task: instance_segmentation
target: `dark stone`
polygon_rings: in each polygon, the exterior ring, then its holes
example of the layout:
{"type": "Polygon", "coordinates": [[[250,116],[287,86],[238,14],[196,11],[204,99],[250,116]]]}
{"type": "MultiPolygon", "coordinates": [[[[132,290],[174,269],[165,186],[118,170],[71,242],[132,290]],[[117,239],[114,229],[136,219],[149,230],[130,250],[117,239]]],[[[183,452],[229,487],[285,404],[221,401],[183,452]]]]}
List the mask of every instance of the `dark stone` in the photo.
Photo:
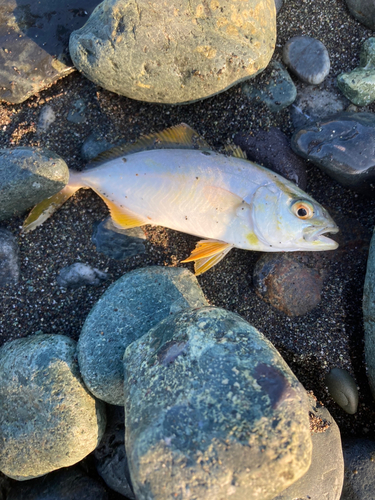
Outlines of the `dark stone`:
{"type": "Polygon", "coordinates": [[[292,150],[290,146],[290,142],[286,135],[282,133],[279,129],[273,127],[267,132],[261,129],[253,135],[236,134],[233,142],[246,152],[248,159],[260,164],[281,175],[290,181],[295,182],[297,186],[304,190],[307,184],[305,163],[292,150]]]}
{"type": "Polygon", "coordinates": [[[361,438],[343,438],[343,449],[345,464],[345,472],[344,483],[341,500],[373,500],[375,488],[375,441],[361,438]]]}
{"type": "Polygon", "coordinates": [[[10,284],[15,284],[18,282],[20,270],[19,255],[19,250],[17,240],[10,231],[0,228],[0,287],[10,284]]]}
{"type": "Polygon", "coordinates": [[[70,33],[83,25],[99,2],[98,0],[47,0],[34,1],[23,0],[4,0],[0,8],[0,66],[2,70],[0,74],[0,100],[4,100],[10,103],[20,103],[60,78],[74,71],[74,67],[69,56],[68,47],[70,33]]]}
{"type": "Polygon", "coordinates": [[[355,414],[357,410],[359,397],[358,394],[357,384],[353,378],[346,370],[338,368],[332,368],[326,376],[325,381],[332,399],[343,409],[349,414],[355,414]]]}
{"type": "Polygon", "coordinates": [[[0,220],[6,219],[18,214],[21,214],[33,206],[63,189],[68,182],[69,178],[69,173],[68,168],[64,160],[57,154],[47,149],[26,147],[20,147],[12,149],[0,149],[0,220]]]}
{"type": "Polygon", "coordinates": [[[133,256],[145,253],[145,247],[144,243],[146,237],[143,231],[140,227],[129,229],[122,229],[117,227],[113,224],[112,219],[110,217],[99,223],[95,223],[92,238],[98,252],[102,253],[111,258],[118,260],[123,260],[133,256]]]}
{"type": "Polygon", "coordinates": [[[346,0],[346,3],[352,15],[360,22],[364,25],[372,30],[375,30],[375,3],[371,0],[346,0]]]}
{"type": "Polygon", "coordinates": [[[295,36],[288,40],[283,49],[283,61],[298,78],[305,83],[314,84],[319,84],[324,81],[330,70],[330,61],[328,52],[323,43],[316,39],[306,36],[295,36]]]}
{"type": "Polygon", "coordinates": [[[136,499],[130,485],[131,483],[125,448],[125,424],[124,407],[107,405],[107,425],[106,430],[100,443],[94,453],[97,471],[102,478],[111,489],[130,499],[136,499]]]}
{"type": "Polygon", "coordinates": [[[273,346],[251,325],[234,313],[213,306],[188,310],[165,319],[127,348],[124,357],[125,381],[125,443],[136,500],[176,498],[270,500],[305,474],[310,464],[310,436],[306,393],[273,346]]]}
{"type": "Polygon", "coordinates": [[[71,108],[68,113],[67,120],[72,123],[79,124],[83,123],[85,120],[85,112],[86,106],[85,102],[81,99],[79,99],[74,102],[73,103],[71,108]]]}
{"type": "Polygon", "coordinates": [[[375,194],[375,113],[365,113],[343,112],[330,117],[314,125],[300,129],[294,133],[291,143],[293,149],[296,153],[312,162],[341,184],[354,190],[367,194],[375,194]]]}
{"type": "Polygon", "coordinates": [[[6,500],[104,500],[108,500],[108,496],[104,487],[93,478],[86,475],[77,467],[72,467],[59,470],[41,478],[30,480],[22,483],[14,484],[6,500]]]}
{"type": "Polygon", "coordinates": [[[321,299],[321,293],[323,285],[324,270],[320,269],[319,271],[314,267],[316,263],[314,257],[309,252],[308,256],[299,252],[293,252],[293,254],[287,253],[275,253],[263,254],[254,267],[253,278],[256,293],[272,306],[290,316],[298,316],[306,314],[318,305],[321,299]]]}
{"type": "Polygon", "coordinates": [[[81,157],[87,162],[93,159],[101,153],[113,147],[113,145],[102,138],[102,133],[98,132],[94,132],[88,137],[86,139],[82,145],[81,150],[81,157]]]}

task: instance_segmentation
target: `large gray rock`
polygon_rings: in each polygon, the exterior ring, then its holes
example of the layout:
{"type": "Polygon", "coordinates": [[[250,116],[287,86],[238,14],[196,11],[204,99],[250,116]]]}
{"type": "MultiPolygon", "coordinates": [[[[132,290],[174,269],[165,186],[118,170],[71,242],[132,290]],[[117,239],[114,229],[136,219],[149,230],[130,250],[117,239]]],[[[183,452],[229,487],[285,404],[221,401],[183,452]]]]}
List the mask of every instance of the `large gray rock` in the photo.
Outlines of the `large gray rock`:
{"type": "Polygon", "coordinates": [[[375,400],[375,231],[371,240],[368,258],[363,297],[363,306],[365,341],[365,356],[367,368],[367,374],[371,391],[375,400]]]}
{"type": "Polygon", "coordinates": [[[276,13],[274,0],[248,0],[244,2],[228,2],[224,0],[205,2],[198,0],[179,0],[154,4],[146,0],[133,1],[125,0],[104,0],[95,10],[85,25],[70,36],[70,53],[76,67],[88,78],[106,89],[131,98],[149,102],[168,103],[185,103],[205,98],[223,91],[235,84],[256,74],[267,66],[275,47],[276,31],[276,13]]]}
{"type": "Polygon", "coordinates": [[[90,312],[83,326],[78,343],[78,360],[82,376],[89,390],[98,398],[115,405],[123,406],[123,368],[122,359],[126,348],[129,344],[143,335],[160,321],[169,315],[189,307],[199,307],[208,305],[194,275],[186,269],[162,267],[149,267],[129,272],[109,287],[90,312]]]}
{"type": "Polygon", "coordinates": [[[344,461],[342,449],[340,431],[338,426],[326,408],[317,403],[314,397],[310,395],[310,423],[312,444],[313,448],[311,464],[308,471],[301,478],[272,500],[294,500],[298,499],[321,500],[340,500],[344,478],[344,461]]]}
{"type": "Polygon", "coordinates": [[[21,214],[41,201],[60,191],[68,183],[69,177],[69,170],[64,160],[57,154],[47,149],[26,147],[19,147],[12,149],[0,149],[0,220],[6,219],[18,214],[21,214]]]}
{"type": "Polygon", "coordinates": [[[346,0],[346,3],[352,15],[360,22],[364,25],[372,30],[375,30],[375,2],[372,0],[346,0]]]}
{"type": "Polygon", "coordinates": [[[345,466],[345,474],[344,485],[341,500],[373,500],[375,495],[375,463],[374,459],[375,453],[375,441],[365,439],[345,438],[343,441],[343,447],[345,466]]]}
{"type": "Polygon", "coordinates": [[[217,308],[207,307],[186,311],[162,321],[147,334],[129,346],[124,355],[125,381],[125,443],[132,482],[137,500],[168,500],[178,497],[223,500],[270,500],[301,477],[310,466],[311,450],[307,397],[305,391],[271,343],[258,331],[236,314],[217,308]]]}
{"type": "Polygon", "coordinates": [[[40,476],[57,469],[75,464],[95,449],[101,438],[105,427],[105,414],[104,405],[92,397],[85,388],[79,373],[76,357],[76,342],[69,338],[61,335],[38,335],[9,342],[0,348],[0,470],[9,477],[22,481],[40,476]]]}
{"type": "Polygon", "coordinates": [[[47,87],[60,78],[75,70],[68,53],[68,45],[70,32],[81,27],[99,2],[98,0],[48,0],[40,1],[20,0],[1,0],[0,5],[0,99],[11,103],[21,103],[30,96],[47,87]]]}

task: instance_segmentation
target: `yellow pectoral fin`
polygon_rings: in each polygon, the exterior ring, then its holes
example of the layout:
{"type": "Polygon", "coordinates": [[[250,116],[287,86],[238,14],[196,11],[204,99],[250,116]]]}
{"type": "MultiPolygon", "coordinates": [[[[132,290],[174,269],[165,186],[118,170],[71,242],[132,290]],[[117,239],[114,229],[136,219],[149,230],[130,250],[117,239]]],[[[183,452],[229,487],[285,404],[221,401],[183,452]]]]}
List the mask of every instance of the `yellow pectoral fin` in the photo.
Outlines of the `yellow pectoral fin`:
{"type": "Polygon", "coordinates": [[[233,248],[233,245],[223,242],[215,240],[202,240],[197,243],[196,247],[188,258],[180,262],[184,263],[188,262],[195,261],[195,275],[199,275],[205,272],[222,260],[227,253],[233,248]]]}
{"type": "Polygon", "coordinates": [[[215,186],[204,186],[203,191],[204,196],[207,202],[215,209],[217,213],[227,212],[229,210],[233,210],[242,207],[248,206],[241,197],[225,189],[215,186]]]}
{"type": "Polygon", "coordinates": [[[132,212],[126,208],[120,207],[112,201],[107,198],[100,193],[98,193],[106,204],[110,212],[111,217],[115,225],[119,226],[122,228],[128,229],[141,226],[150,223],[150,221],[148,221],[142,217],[132,212]]]}

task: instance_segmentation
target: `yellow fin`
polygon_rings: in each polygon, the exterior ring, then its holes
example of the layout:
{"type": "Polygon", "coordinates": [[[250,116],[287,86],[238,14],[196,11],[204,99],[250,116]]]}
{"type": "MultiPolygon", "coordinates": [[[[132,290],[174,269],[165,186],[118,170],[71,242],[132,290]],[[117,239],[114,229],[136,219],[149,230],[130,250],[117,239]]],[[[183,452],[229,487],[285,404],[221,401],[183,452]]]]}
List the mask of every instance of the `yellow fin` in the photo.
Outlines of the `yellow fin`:
{"type": "Polygon", "coordinates": [[[246,152],[245,152],[237,145],[231,144],[229,144],[224,147],[226,153],[231,156],[244,159],[247,160],[247,157],[246,152]]]}
{"type": "Polygon", "coordinates": [[[68,184],[60,191],[54,195],[44,200],[35,206],[30,213],[24,222],[22,230],[25,233],[33,230],[40,225],[46,220],[59,208],[78,190],[83,186],[76,185],[70,185],[68,184]]]}
{"type": "Polygon", "coordinates": [[[160,149],[189,149],[212,150],[204,139],[188,125],[183,123],[166,129],[162,131],[144,136],[137,140],[135,143],[116,146],[108,150],[101,153],[89,163],[88,168],[92,168],[110,160],[145,150],[160,149]]]}
{"type": "Polygon", "coordinates": [[[96,191],[106,204],[110,212],[111,217],[115,225],[116,225],[122,228],[128,229],[141,226],[146,224],[151,223],[151,221],[147,221],[140,216],[123,207],[120,207],[97,191],[96,191]]]}
{"type": "Polygon", "coordinates": [[[212,207],[216,209],[218,213],[224,212],[241,206],[246,204],[241,197],[225,189],[215,186],[205,186],[203,189],[203,193],[206,199],[212,207]]]}
{"type": "Polygon", "coordinates": [[[216,255],[222,252],[227,249],[229,250],[233,245],[226,243],[222,241],[214,240],[202,240],[197,243],[196,247],[188,258],[180,262],[184,263],[194,261],[201,259],[205,259],[216,255]]]}
{"type": "Polygon", "coordinates": [[[225,256],[232,248],[232,246],[230,246],[224,250],[220,253],[210,257],[199,259],[195,262],[194,266],[195,276],[201,275],[222,260],[225,256]]]}

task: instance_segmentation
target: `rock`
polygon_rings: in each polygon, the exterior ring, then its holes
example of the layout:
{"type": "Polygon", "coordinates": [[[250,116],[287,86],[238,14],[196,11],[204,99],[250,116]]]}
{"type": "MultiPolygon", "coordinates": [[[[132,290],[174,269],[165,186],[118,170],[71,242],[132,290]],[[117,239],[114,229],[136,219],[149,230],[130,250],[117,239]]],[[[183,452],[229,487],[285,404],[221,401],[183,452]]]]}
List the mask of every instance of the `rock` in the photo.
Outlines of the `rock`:
{"type": "Polygon", "coordinates": [[[39,135],[40,134],[45,133],[53,122],[55,121],[56,117],[56,116],[53,109],[51,105],[45,105],[42,109],[39,116],[38,125],[37,130],[39,135]]]}
{"type": "Polygon", "coordinates": [[[302,477],[272,500],[294,500],[298,499],[321,500],[340,500],[344,477],[344,462],[341,443],[341,437],[339,428],[327,409],[316,402],[315,398],[310,395],[310,422],[312,445],[312,457],[311,464],[308,471],[302,477]]]}
{"type": "Polygon", "coordinates": [[[311,457],[311,443],[306,392],[273,346],[264,336],[238,315],[218,308],[208,307],[188,310],[162,321],[145,335],[127,347],[124,357],[125,381],[125,444],[136,500],[175,498],[205,498],[243,500],[270,500],[302,476],[309,468],[311,457]]]}
{"type": "Polygon", "coordinates": [[[44,477],[16,484],[12,488],[6,500],[103,500],[108,500],[108,496],[104,487],[93,478],[86,475],[77,467],[73,467],[64,469],[51,473],[44,477]]]}
{"type": "Polygon", "coordinates": [[[285,67],[279,61],[271,61],[268,67],[272,70],[270,77],[267,82],[263,87],[259,88],[253,85],[249,85],[248,83],[243,84],[242,89],[243,93],[247,95],[251,99],[258,98],[267,105],[271,112],[277,113],[294,102],[297,94],[296,88],[285,67]]]}
{"type": "Polygon", "coordinates": [[[47,149],[26,147],[19,147],[12,149],[0,149],[0,221],[16,215],[21,214],[41,201],[51,196],[59,191],[68,183],[69,177],[68,167],[62,158],[55,153],[47,149]]]}
{"type": "Polygon", "coordinates": [[[124,377],[122,360],[126,347],[146,333],[156,324],[169,315],[190,307],[199,307],[207,304],[196,278],[188,270],[180,268],[156,267],[157,266],[134,270],[126,274],[109,287],[90,312],[83,326],[78,343],[78,359],[81,373],[86,385],[94,395],[110,404],[123,406],[123,383],[124,377]]]}
{"type": "Polygon", "coordinates": [[[94,225],[92,240],[95,245],[98,252],[102,253],[111,258],[118,260],[123,260],[133,256],[145,253],[145,247],[144,243],[146,237],[142,229],[139,227],[128,229],[122,229],[115,226],[112,221],[111,217],[108,218],[94,225]]]}
{"type": "Polygon", "coordinates": [[[341,500],[373,500],[375,488],[375,463],[374,459],[375,453],[375,441],[358,438],[343,438],[343,449],[345,465],[345,472],[344,485],[342,493],[341,500]]]}
{"type": "Polygon", "coordinates": [[[375,113],[365,113],[343,112],[328,118],[314,125],[302,128],[295,132],[291,141],[292,148],[296,153],[312,162],[342,185],[365,194],[371,194],[375,192],[375,113]]]}
{"type": "Polygon", "coordinates": [[[0,349],[0,399],[1,403],[0,422],[0,470],[9,477],[22,481],[43,475],[57,469],[75,464],[94,450],[100,441],[105,427],[105,412],[103,404],[95,400],[86,390],[81,379],[76,359],[76,342],[69,338],[61,335],[37,335],[6,343],[0,349]]]}
{"type": "Polygon", "coordinates": [[[234,143],[240,146],[242,150],[246,152],[248,159],[264,166],[290,180],[296,183],[298,187],[304,190],[307,182],[305,165],[303,160],[292,151],[289,140],[285,134],[275,127],[271,127],[269,131],[259,130],[254,135],[244,134],[236,134],[234,138],[234,143]]]}
{"type": "Polygon", "coordinates": [[[298,90],[296,99],[290,109],[293,125],[295,129],[312,125],[328,117],[345,110],[349,104],[349,101],[343,96],[329,90],[319,88],[315,86],[307,86],[298,90]]]}
{"type": "Polygon", "coordinates": [[[338,76],[337,79],[338,86],[344,95],[354,104],[358,106],[366,106],[375,100],[375,38],[369,38],[363,44],[360,57],[360,66],[349,73],[343,73],[338,76]]]}
{"type": "Polygon", "coordinates": [[[349,414],[355,414],[358,406],[358,390],[357,385],[353,378],[346,370],[338,368],[332,368],[326,377],[325,381],[332,399],[343,409],[349,414]]]}
{"type": "Polygon", "coordinates": [[[85,114],[86,105],[84,101],[81,99],[79,99],[74,102],[73,103],[71,108],[68,113],[67,120],[72,123],[79,124],[83,123],[86,119],[85,114]]]}
{"type": "Polygon", "coordinates": [[[0,287],[3,287],[9,284],[12,285],[18,283],[20,271],[19,254],[19,250],[17,241],[13,234],[5,229],[0,228],[0,287]]]}
{"type": "Polygon", "coordinates": [[[2,0],[0,15],[0,66],[2,70],[0,76],[0,100],[4,100],[10,103],[21,103],[31,96],[50,85],[58,79],[75,70],[68,54],[69,34],[83,25],[94,8],[98,4],[98,0],[81,0],[77,3],[71,0],[53,0],[33,2],[26,0],[2,0]]]}
{"type": "Polygon", "coordinates": [[[370,0],[346,0],[346,3],[350,11],[354,18],[355,18],[361,23],[372,30],[375,30],[375,4],[370,0]]]}
{"type": "Polygon", "coordinates": [[[278,14],[281,9],[283,5],[283,0],[275,0],[276,13],[278,14]]]}
{"type": "Polygon", "coordinates": [[[316,39],[305,36],[295,36],[288,40],[283,49],[283,61],[300,80],[307,83],[316,85],[322,83],[329,73],[330,67],[330,61],[328,52],[323,43],[316,39]]]}
{"type": "Polygon", "coordinates": [[[85,161],[89,161],[93,159],[101,153],[113,147],[113,144],[110,143],[102,138],[102,134],[99,132],[94,132],[88,137],[87,137],[82,146],[81,151],[81,156],[85,161]]]}
{"type": "Polygon", "coordinates": [[[94,453],[97,471],[104,481],[111,489],[132,500],[135,499],[130,483],[130,477],[125,448],[125,424],[124,407],[107,405],[107,428],[100,444],[94,453]]]}
{"type": "Polygon", "coordinates": [[[316,262],[313,255],[307,255],[302,252],[293,252],[293,255],[286,253],[273,253],[263,254],[257,262],[254,268],[253,275],[253,280],[256,294],[275,308],[283,312],[289,316],[300,316],[308,313],[320,303],[325,271],[322,269],[317,270],[315,266],[316,262]]]}
{"type": "Polygon", "coordinates": [[[77,288],[88,285],[97,286],[101,285],[103,281],[107,280],[109,276],[108,274],[90,266],[86,264],[80,263],[75,263],[60,270],[59,274],[56,279],[57,283],[60,287],[69,288],[77,288]]]}
{"type": "Polygon", "coordinates": [[[274,0],[253,0],[228,4],[227,0],[216,0],[208,4],[199,1],[177,0],[158,4],[157,8],[146,0],[139,0],[136,4],[125,0],[104,0],[96,9],[82,28],[72,33],[70,39],[70,53],[76,67],[88,78],[106,89],[131,98],[149,102],[175,104],[196,101],[216,94],[258,73],[266,67],[274,51],[276,35],[276,13],[274,0]]]}
{"type": "Polygon", "coordinates": [[[375,399],[375,238],[374,233],[371,241],[367,264],[366,276],[365,279],[363,297],[363,304],[365,351],[365,356],[367,368],[367,375],[371,391],[374,399],[375,399]]]}

